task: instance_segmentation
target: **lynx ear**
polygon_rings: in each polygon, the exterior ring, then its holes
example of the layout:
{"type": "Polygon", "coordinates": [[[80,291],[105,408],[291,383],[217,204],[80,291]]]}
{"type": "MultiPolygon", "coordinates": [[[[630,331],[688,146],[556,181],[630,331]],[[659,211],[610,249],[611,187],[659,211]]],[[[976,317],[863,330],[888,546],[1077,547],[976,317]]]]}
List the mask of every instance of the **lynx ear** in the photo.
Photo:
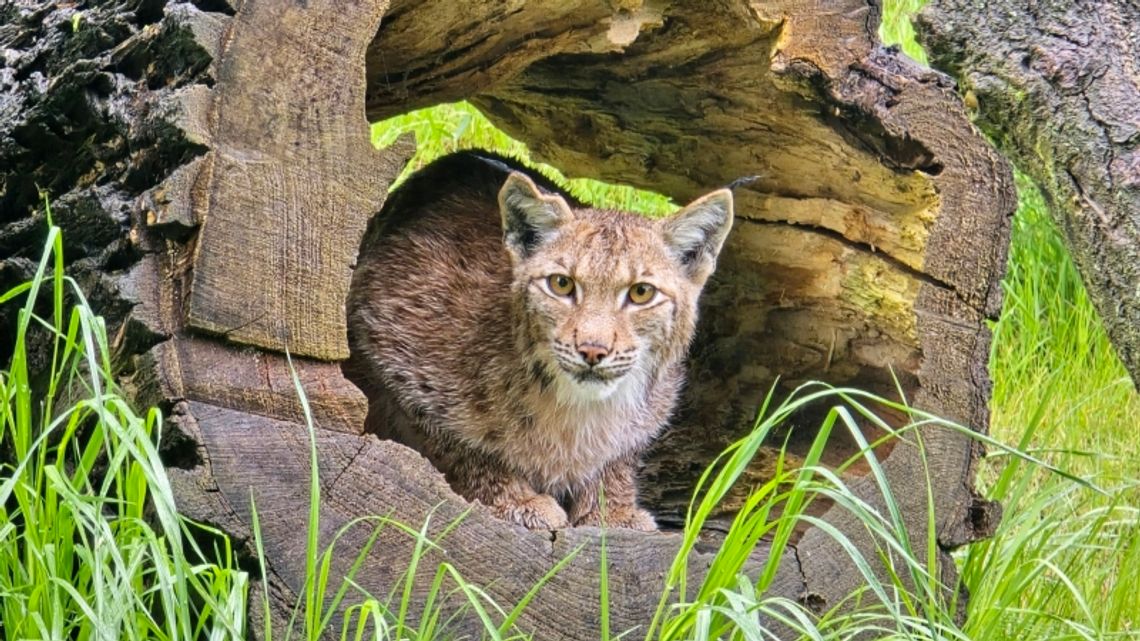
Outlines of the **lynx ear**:
{"type": "Polygon", "coordinates": [[[663,236],[668,247],[693,280],[702,283],[712,272],[717,258],[733,222],[733,198],[730,189],[721,189],[701,197],[663,221],[663,236]]]}
{"type": "Polygon", "coordinates": [[[505,241],[509,250],[518,257],[527,258],[540,246],[562,225],[574,216],[564,199],[555,194],[543,194],[529,177],[519,172],[512,172],[508,176],[498,195],[505,241]]]}

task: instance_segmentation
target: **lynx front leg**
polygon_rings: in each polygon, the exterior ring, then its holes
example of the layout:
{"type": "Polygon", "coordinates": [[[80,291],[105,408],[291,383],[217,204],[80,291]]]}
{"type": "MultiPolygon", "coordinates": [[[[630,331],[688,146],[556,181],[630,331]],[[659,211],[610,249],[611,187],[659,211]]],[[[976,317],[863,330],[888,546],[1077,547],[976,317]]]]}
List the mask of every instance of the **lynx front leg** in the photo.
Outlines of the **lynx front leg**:
{"type": "Polygon", "coordinates": [[[584,487],[574,495],[570,519],[575,526],[588,525],[601,525],[645,531],[655,531],[657,527],[653,516],[647,511],[637,506],[636,497],[636,479],[637,459],[633,455],[614,461],[607,465],[598,479],[584,487]],[[601,504],[604,495],[604,512],[601,504]]]}
{"type": "Polygon", "coordinates": [[[565,511],[551,495],[537,493],[528,482],[517,477],[499,463],[489,457],[473,454],[454,465],[447,475],[454,489],[469,500],[476,500],[489,507],[497,517],[522,525],[529,529],[548,530],[568,527],[570,523],[565,511]]]}

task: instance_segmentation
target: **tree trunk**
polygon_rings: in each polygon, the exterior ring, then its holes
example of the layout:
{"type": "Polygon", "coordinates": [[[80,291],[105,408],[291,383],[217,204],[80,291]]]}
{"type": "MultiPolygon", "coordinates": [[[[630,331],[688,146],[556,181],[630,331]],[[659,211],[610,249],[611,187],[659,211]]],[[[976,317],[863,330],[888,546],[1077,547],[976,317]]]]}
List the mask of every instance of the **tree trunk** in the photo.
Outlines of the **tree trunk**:
{"type": "MultiPolygon", "coordinates": [[[[464,96],[563,171],[644,186],[683,200],[747,174],[763,178],[737,194],[738,223],[705,296],[683,409],[647,460],[641,483],[647,504],[664,524],[679,524],[697,476],[721,448],[749,429],[759,403],[779,375],[779,393],[811,379],[867,388],[987,431],[989,320],[998,313],[1013,196],[1008,167],[972,129],[948,79],[877,45],[878,8],[861,1],[771,3],[762,9],[740,0],[707,3],[488,2],[333,0],[172,3],[138,0],[77,7],[61,1],[7,11],[0,38],[7,51],[0,80],[2,209],[0,248],[9,257],[0,279],[20,278],[37,250],[36,186],[47,188],[78,271],[117,331],[124,386],[142,403],[161,405],[184,438],[167,451],[180,508],[249,543],[251,498],[260,513],[273,611],[287,612],[303,585],[309,437],[283,351],[291,352],[315,419],[322,492],[322,543],[357,516],[384,515],[436,535],[469,507],[416,452],[361,434],[367,402],[332,362],[347,355],[343,305],[361,233],[411,149],[407,141],[378,153],[367,146],[366,120],[464,96]]],[[[519,623],[540,638],[596,637],[600,533],[591,527],[550,533],[521,531],[475,508],[443,541],[447,560],[502,603],[512,604],[579,543],[583,551],[540,592],[519,623]]],[[[935,503],[937,540],[944,551],[990,534],[998,512],[972,490],[977,445],[962,433],[929,428],[922,431],[935,503]]],[[[622,630],[648,622],[679,536],[612,532],[607,536],[612,628],[622,630]]],[[[820,530],[804,528],[770,592],[824,608],[837,603],[862,582],[843,550],[820,530]]],[[[918,546],[927,539],[925,470],[918,448],[901,442],[878,449],[918,546]]],[[[410,557],[414,541],[394,528],[383,530],[357,579],[375,595],[388,595],[410,557]]],[[[343,575],[371,533],[358,524],[340,540],[333,574],[343,575]]],[[[835,507],[822,515],[876,559],[862,526],[835,507]]],[[[804,454],[813,434],[812,415],[789,427],[791,458],[804,454]]],[[[866,469],[855,467],[846,478],[865,501],[882,503],[866,469]]],[[[828,445],[827,464],[838,464],[859,448],[837,437],[828,445]]],[[[782,441],[754,463],[749,481],[770,479],[769,460],[782,441]]],[[[938,569],[953,586],[953,563],[943,553],[938,569]]]]}
{"type": "Polygon", "coordinates": [[[919,18],[917,26],[934,64],[959,77],[959,86],[977,102],[976,121],[1017,164],[1032,177],[1042,191],[1110,337],[1132,379],[1140,386],[1140,107],[1140,4],[1110,0],[1018,2],[999,0],[980,4],[961,0],[934,0],[919,18]]]}

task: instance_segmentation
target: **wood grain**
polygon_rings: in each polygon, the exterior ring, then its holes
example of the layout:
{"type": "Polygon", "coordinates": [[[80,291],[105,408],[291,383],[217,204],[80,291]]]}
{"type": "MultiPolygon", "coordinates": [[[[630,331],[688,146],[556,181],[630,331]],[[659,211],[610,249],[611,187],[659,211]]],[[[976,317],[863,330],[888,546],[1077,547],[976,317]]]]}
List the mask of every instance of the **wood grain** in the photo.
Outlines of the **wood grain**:
{"type": "Polygon", "coordinates": [[[236,341],[323,359],[348,357],[344,305],[353,263],[368,217],[379,208],[388,185],[402,168],[408,154],[378,152],[369,145],[367,122],[363,119],[365,89],[360,73],[366,47],[388,3],[379,1],[289,3],[252,0],[241,5],[226,36],[216,63],[218,84],[207,114],[212,145],[206,196],[209,210],[200,229],[187,314],[187,325],[236,341]]]}
{"type": "MultiPolygon", "coordinates": [[[[544,586],[519,620],[519,628],[541,639],[583,639],[599,635],[598,604],[602,542],[597,528],[580,528],[556,532],[532,532],[500,520],[456,496],[427,461],[408,448],[372,437],[317,430],[314,438],[321,481],[320,538],[322,549],[336,538],[331,584],[338,584],[382,517],[419,531],[427,522],[427,534],[440,547],[422,557],[410,601],[421,608],[438,565],[446,560],[503,606],[513,605],[557,563],[579,549],[571,562],[544,586]],[[456,519],[460,524],[443,537],[441,532],[456,519]]],[[[209,456],[208,467],[226,504],[240,522],[249,523],[251,505],[257,505],[265,550],[283,581],[295,594],[302,591],[309,497],[310,443],[306,427],[192,401],[188,406],[209,456]]],[[[611,628],[615,633],[631,629],[642,634],[658,603],[665,576],[681,542],[678,534],[609,531],[605,540],[611,598],[611,628]]],[[[402,583],[416,541],[392,523],[383,526],[361,573],[354,580],[369,593],[383,599],[402,583]]],[[[793,563],[782,564],[771,592],[797,599],[804,585],[793,563]]],[[[699,581],[712,555],[694,551],[690,559],[691,581],[699,581]]],[[[459,619],[453,632],[477,635],[480,625],[470,611],[459,619]]],[[[765,559],[761,549],[748,566],[754,572],[765,559]]]]}

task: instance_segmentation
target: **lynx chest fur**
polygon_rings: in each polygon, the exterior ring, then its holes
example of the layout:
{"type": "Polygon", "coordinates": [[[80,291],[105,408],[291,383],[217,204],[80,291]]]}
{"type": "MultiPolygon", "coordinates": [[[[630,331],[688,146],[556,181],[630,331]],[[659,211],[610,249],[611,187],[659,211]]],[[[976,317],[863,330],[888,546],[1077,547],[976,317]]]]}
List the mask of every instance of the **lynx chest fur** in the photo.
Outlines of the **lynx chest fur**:
{"type": "Polygon", "coordinates": [[[396,191],[370,225],[363,244],[348,303],[351,357],[345,369],[370,398],[369,429],[417,448],[441,470],[458,493],[487,506],[499,516],[534,529],[604,523],[613,526],[653,530],[653,518],[636,503],[636,471],[641,453],[667,422],[683,383],[683,361],[696,324],[698,298],[732,223],[732,201],[728,190],[715,191],[670,217],[661,220],[585,207],[510,161],[482,152],[461,152],[427,166],[396,191]]]}

